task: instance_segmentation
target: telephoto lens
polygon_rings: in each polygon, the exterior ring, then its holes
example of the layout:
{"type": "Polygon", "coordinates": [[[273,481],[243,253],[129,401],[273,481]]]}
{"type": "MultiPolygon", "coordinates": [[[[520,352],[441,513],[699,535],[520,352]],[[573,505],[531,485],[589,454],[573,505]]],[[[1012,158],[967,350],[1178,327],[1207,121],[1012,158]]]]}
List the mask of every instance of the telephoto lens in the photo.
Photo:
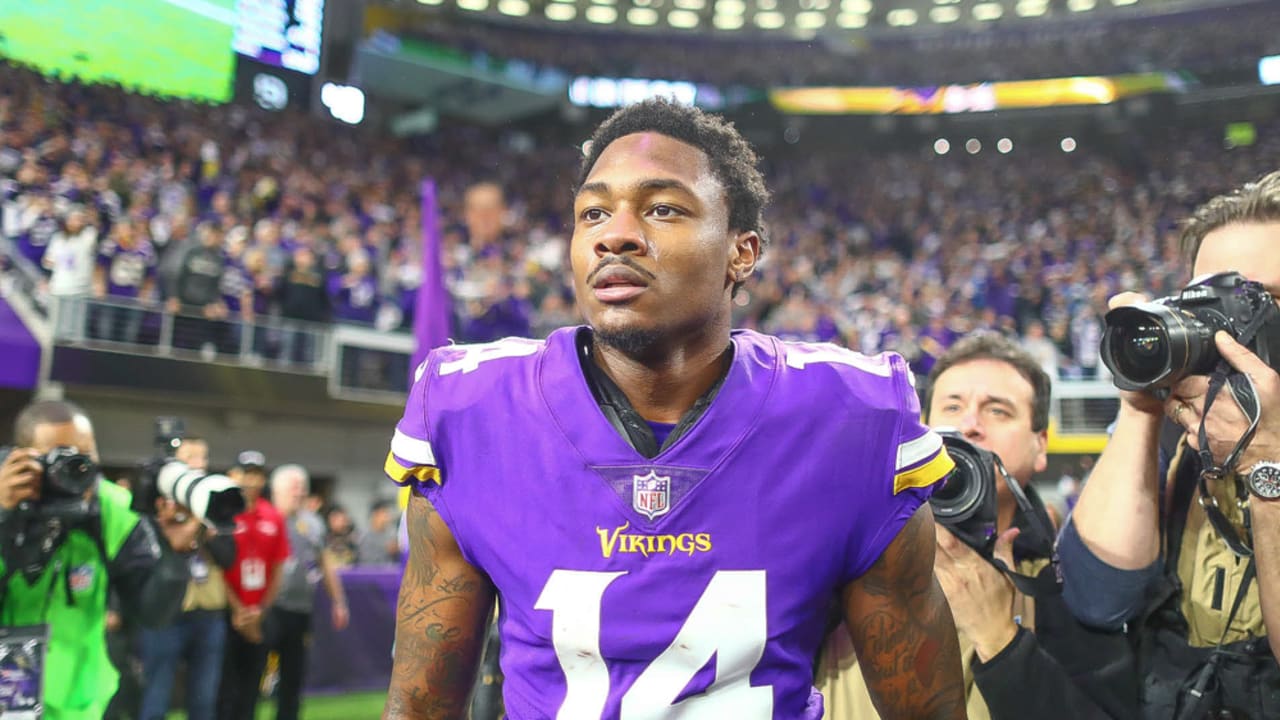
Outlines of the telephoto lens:
{"type": "Polygon", "coordinates": [[[190,468],[180,461],[169,461],[161,468],[156,477],[156,489],[165,497],[187,508],[200,519],[210,524],[221,533],[233,531],[235,517],[245,509],[246,503],[240,487],[232,480],[221,474],[210,474],[190,468]]]}

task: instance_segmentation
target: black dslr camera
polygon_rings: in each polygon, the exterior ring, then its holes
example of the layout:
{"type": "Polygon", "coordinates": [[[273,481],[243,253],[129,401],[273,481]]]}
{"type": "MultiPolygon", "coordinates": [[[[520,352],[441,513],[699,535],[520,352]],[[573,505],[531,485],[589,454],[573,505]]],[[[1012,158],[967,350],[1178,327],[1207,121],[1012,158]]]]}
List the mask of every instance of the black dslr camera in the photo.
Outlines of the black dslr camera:
{"type": "MultiPolygon", "coordinates": [[[[88,456],[70,447],[55,447],[38,459],[42,469],[40,500],[25,508],[46,517],[59,517],[69,520],[78,519],[90,510],[90,504],[85,499],[85,495],[94,485],[100,474],[99,466],[88,456]]],[[[12,447],[0,448],[0,463],[7,459],[12,447]]]]}
{"type": "Polygon", "coordinates": [[[40,507],[44,514],[58,514],[77,511],[82,508],[85,495],[93,486],[99,476],[99,468],[89,456],[68,447],[56,447],[39,459],[43,470],[40,507]]]}
{"type": "Polygon", "coordinates": [[[970,443],[956,431],[944,430],[938,432],[948,453],[955,464],[955,469],[932,494],[929,500],[936,522],[944,526],[963,542],[985,557],[990,557],[996,535],[998,505],[997,501],[996,470],[999,459],[995,454],[970,443]]]}
{"type": "Polygon", "coordinates": [[[1221,329],[1237,339],[1251,322],[1258,328],[1245,345],[1272,368],[1280,362],[1280,314],[1270,293],[1259,283],[1247,280],[1237,272],[1225,272],[1196,279],[1176,295],[1145,303],[1113,309],[1105,315],[1105,329],[1101,345],[1101,359],[1114,376],[1114,384],[1123,391],[1151,391],[1162,400],[1167,397],[1171,387],[1187,376],[1210,374],[1221,359],[1213,339],[1215,332],[1221,329]]]}

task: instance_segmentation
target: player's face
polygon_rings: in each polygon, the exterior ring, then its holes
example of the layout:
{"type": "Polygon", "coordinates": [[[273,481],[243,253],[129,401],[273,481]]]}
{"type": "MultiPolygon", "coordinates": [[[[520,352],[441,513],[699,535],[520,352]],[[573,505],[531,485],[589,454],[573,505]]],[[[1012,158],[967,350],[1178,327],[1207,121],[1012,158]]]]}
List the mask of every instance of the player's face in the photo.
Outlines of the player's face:
{"type": "Polygon", "coordinates": [[[718,320],[728,323],[730,290],[736,274],[749,274],[759,247],[755,234],[730,232],[726,192],[701,149],[653,132],[630,134],[612,142],[601,154],[575,200],[575,221],[571,252],[577,300],[586,319],[600,337],[642,337],[652,340],[696,334],[718,320]]]}
{"type": "MultiPolygon", "coordinates": [[[[976,359],[957,364],[947,369],[936,378],[929,410],[929,425],[935,428],[949,427],[957,430],[973,443],[998,455],[1009,473],[1024,487],[1034,474],[1044,470],[1047,463],[1047,432],[1032,430],[1034,388],[1012,365],[1000,360],[976,359]]],[[[1012,499],[1006,485],[1002,482],[997,484],[1001,499],[1007,502],[1012,499]]]]}
{"type": "Polygon", "coordinates": [[[1237,271],[1249,279],[1262,283],[1273,296],[1280,298],[1280,253],[1274,252],[1280,241],[1280,222],[1264,223],[1234,224],[1216,229],[1205,236],[1196,258],[1192,277],[1229,271],[1237,271]]]}

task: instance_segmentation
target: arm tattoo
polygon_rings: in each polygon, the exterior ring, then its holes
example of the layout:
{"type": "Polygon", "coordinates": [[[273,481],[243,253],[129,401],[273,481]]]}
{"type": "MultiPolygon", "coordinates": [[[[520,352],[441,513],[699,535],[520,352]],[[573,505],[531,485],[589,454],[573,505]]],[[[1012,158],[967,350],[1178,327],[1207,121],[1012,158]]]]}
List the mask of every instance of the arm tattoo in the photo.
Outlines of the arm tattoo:
{"type": "Polygon", "coordinates": [[[487,578],[466,562],[450,533],[428,500],[414,494],[408,508],[410,555],[401,587],[397,611],[393,672],[383,720],[449,720],[466,717],[466,705],[475,677],[494,591],[487,578]]]}
{"type": "Polygon", "coordinates": [[[845,589],[845,615],[861,667],[880,717],[890,718],[950,719],[965,717],[965,700],[957,632],[944,596],[933,575],[935,538],[930,507],[926,504],[920,508],[870,570],[845,589]]]}

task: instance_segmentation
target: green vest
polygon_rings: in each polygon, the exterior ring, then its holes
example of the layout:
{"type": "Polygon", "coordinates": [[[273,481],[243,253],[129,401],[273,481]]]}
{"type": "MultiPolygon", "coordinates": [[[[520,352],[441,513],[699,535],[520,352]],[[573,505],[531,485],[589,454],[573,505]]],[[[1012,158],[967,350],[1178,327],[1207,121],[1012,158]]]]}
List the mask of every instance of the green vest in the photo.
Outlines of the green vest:
{"type": "MultiPolygon", "coordinates": [[[[44,675],[44,716],[46,720],[100,720],[118,685],[118,674],[107,657],[105,618],[107,606],[108,575],[101,552],[114,559],[140,518],[130,509],[130,492],[110,482],[99,481],[98,496],[101,514],[101,544],[83,530],[73,530],[54,553],[44,573],[31,585],[21,573],[16,573],[10,580],[0,622],[4,626],[23,626],[49,623],[50,639],[44,675]],[[68,604],[68,586],[72,600],[68,604]]],[[[0,559],[0,573],[4,573],[4,564],[0,559]]]]}

